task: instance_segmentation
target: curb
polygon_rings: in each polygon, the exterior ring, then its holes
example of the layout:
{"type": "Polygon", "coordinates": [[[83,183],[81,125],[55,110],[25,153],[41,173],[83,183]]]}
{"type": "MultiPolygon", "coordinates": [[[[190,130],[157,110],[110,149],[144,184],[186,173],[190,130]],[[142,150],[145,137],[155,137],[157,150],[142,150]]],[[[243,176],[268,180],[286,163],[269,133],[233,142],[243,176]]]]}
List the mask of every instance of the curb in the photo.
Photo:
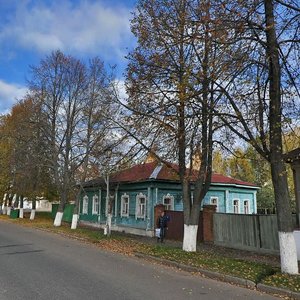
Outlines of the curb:
{"type": "Polygon", "coordinates": [[[151,255],[147,255],[142,253],[137,252],[133,254],[139,258],[149,259],[154,261],[159,262],[165,265],[175,267],[181,270],[187,271],[188,272],[199,273],[208,278],[218,280],[229,283],[248,288],[257,290],[265,293],[275,295],[286,296],[291,299],[300,300],[300,293],[291,291],[286,289],[275,287],[259,283],[257,284],[253,281],[241,278],[215,272],[191,266],[189,266],[172,261],[156,257],[151,255]]]}
{"type": "Polygon", "coordinates": [[[249,288],[253,289],[257,288],[255,282],[241,278],[235,277],[230,275],[222,274],[216,272],[203,269],[191,266],[189,266],[175,262],[149,255],[147,255],[140,253],[135,253],[134,255],[139,258],[145,258],[153,260],[161,263],[168,266],[176,267],[179,269],[189,272],[199,273],[208,278],[212,279],[216,279],[221,281],[230,283],[249,288]]]}
{"type": "Polygon", "coordinates": [[[258,291],[264,292],[270,294],[275,294],[283,296],[287,296],[291,298],[291,299],[300,300],[300,293],[295,292],[285,289],[271,286],[259,283],[258,283],[256,288],[257,288],[258,291]]]}

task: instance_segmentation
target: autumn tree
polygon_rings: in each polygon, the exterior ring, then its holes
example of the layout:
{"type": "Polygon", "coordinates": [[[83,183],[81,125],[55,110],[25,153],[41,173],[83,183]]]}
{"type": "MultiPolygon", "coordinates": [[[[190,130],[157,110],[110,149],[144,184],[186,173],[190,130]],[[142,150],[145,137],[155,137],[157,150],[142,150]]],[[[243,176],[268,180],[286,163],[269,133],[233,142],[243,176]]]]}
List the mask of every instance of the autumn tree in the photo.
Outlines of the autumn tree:
{"type": "Polygon", "coordinates": [[[177,171],[182,185],[184,214],[184,232],[183,249],[187,251],[195,251],[200,206],[211,182],[213,141],[214,131],[218,128],[213,115],[214,107],[218,101],[219,95],[211,78],[217,78],[222,71],[218,66],[221,50],[218,43],[218,33],[214,30],[216,21],[212,14],[215,8],[211,6],[209,1],[169,0],[146,1],[138,1],[137,9],[132,20],[132,31],[138,39],[138,45],[128,57],[129,61],[127,76],[127,89],[129,96],[127,107],[132,113],[128,118],[131,133],[147,150],[151,151],[154,144],[157,148],[156,155],[172,169],[172,165],[167,163],[168,158],[172,157],[179,167],[177,171]],[[193,159],[196,155],[200,156],[201,165],[198,171],[193,170],[193,159]],[[191,188],[194,185],[194,196],[192,200],[191,188]]]}
{"type": "MultiPolygon", "coordinates": [[[[11,181],[11,169],[10,162],[11,144],[8,140],[8,135],[9,129],[7,125],[7,123],[8,115],[4,115],[0,116],[0,192],[1,190],[0,202],[3,201],[4,205],[7,201],[6,200],[7,193],[9,192],[9,189],[11,181]]],[[[4,211],[2,212],[6,213],[6,206],[4,206],[4,211]]]]}
{"type": "Polygon", "coordinates": [[[228,175],[228,164],[226,158],[226,154],[220,149],[216,149],[213,154],[212,167],[214,173],[220,173],[218,174],[228,175]]]}
{"type": "Polygon", "coordinates": [[[75,173],[75,178],[77,185],[76,201],[73,214],[73,218],[71,228],[76,230],[79,217],[79,202],[81,194],[84,192],[83,185],[85,181],[99,175],[100,171],[104,166],[99,166],[103,157],[112,151],[117,145],[118,138],[115,138],[114,130],[114,126],[111,121],[112,117],[117,117],[118,110],[118,106],[112,99],[112,85],[113,77],[105,69],[104,63],[98,58],[94,58],[90,62],[86,72],[86,76],[87,84],[85,92],[85,106],[81,113],[81,120],[80,125],[81,129],[80,134],[81,155],[77,159],[79,164],[75,173]]]}
{"type": "Polygon", "coordinates": [[[274,191],[277,212],[282,271],[293,274],[298,273],[298,269],[295,242],[293,236],[293,229],[287,179],[287,173],[283,158],[283,143],[282,136],[287,124],[293,126],[295,114],[295,99],[299,99],[298,85],[299,81],[299,71],[295,66],[299,58],[298,36],[299,6],[295,1],[287,1],[265,0],[244,2],[238,1],[224,1],[218,12],[220,19],[223,19],[221,30],[226,30],[226,43],[228,47],[224,57],[231,61],[231,66],[227,72],[229,80],[216,82],[224,94],[224,100],[220,117],[236,136],[250,144],[270,165],[271,175],[274,191]]]}
{"type": "Polygon", "coordinates": [[[105,143],[109,131],[107,125],[108,121],[103,116],[110,114],[111,102],[108,88],[112,78],[107,75],[102,61],[96,57],[87,65],[72,56],[68,56],[59,51],[55,51],[41,61],[39,65],[31,68],[32,77],[29,83],[30,95],[40,103],[41,111],[45,122],[41,128],[46,138],[50,156],[48,163],[59,196],[60,202],[54,223],[55,227],[61,225],[64,207],[70,198],[76,197],[74,220],[72,227],[76,228],[78,217],[78,202],[81,184],[87,177],[90,170],[92,149],[105,143]]]}
{"type": "Polygon", "coordinates": [[[274,208],[275,202],[270,170],[270,167],[267,161],[263,158],[250,146],[243,149],[239,147],[229,150],[219,150],[214,152],[213,159],[213,168],[214,172],[219,173],[245,181],[255,183],[259,188],[257,195],[257,209],[261,212],[267,213],[274,212],[274,208]]]}
{"type": "MultiPolygon", "coordinates": [[[[6,154],[6,159],[8,163],[6,172],[9,173],[10,194],[24,195],[33,202],[33,206],[31,218],[34,219],[35,209],[35,203],[36,197],[46,195],[50,188],[51,184],[51,180],[49,180],[49,170],[46,166],[47,151],[40,130],[40,123],[38,120],[41,116],[38,105],[33,100],[26,96],[25,98],[14,105],[10,113],[6,115],[3,120],[2,127],[4,133],[2,138],[9,150],[6,154]]],[[[22,215],[22,207],[21,208],[21,217],[22,215]]]]}
{"type": "Polygon", "coordinates": [[[39,66],[31,68],[32,76],[29,85],[32,97],[40,103],[42,113],[45,119],[45,126],[41,127],[47,139],[47,142],[51,156],[48,162],[60,199],[60,203],[54,223],[55,226],[60,226],[65,205],[67,203],[71,187],[75,185],[72,181],[73,165],[73,160],[76,156],[78,151],[77,144],[79,131],[78,124],[80,120],[82,110],[85,96],[83,92],[86,86],[85,75],[85,70],[83,64],[75,58],[65,55],[58,50],[41,61],[39,66]]]}

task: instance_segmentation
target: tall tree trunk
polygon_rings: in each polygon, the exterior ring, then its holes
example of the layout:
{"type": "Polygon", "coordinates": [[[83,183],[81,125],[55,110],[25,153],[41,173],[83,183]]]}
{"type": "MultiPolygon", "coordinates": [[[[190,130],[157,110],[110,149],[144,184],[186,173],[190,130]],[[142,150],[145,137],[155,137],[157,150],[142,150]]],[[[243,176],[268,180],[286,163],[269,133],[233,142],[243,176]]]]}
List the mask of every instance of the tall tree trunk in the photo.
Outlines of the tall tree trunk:
{"type": "Polygon", "coordinates": [[[0,215],[4,214],[3,213],[3,206],[6,196],[6,194],[4,194],[3,198],[0,199],[0,215]]]}
{"type": "MultiPolygon", "coordinates": [[[[198,226],[199,222],[200,208],[202,202],[209,188],[211,180],[212,158],[212,120],[211,111],[209,103],[209,78],[208,74],[209,62],[209,53],[211,46],[209,36],[209,26],[207,22],[206,26],[204,48],[204,54],[202,66],[202,78],[198,78],[202,86],[202,100],[198,99],[201,106],[201,131],[202,135],[201,140],[201,163],[196,182],[195,181],[194,196],[191,200],[190,181],[185,177],[182,183],[186,208],[184,211],[184,231],[183,250],[189,252],[196,252],[198,226]]],[[[205,9],[208,20],[210,16],[209,11],[209,5],[206,4],[205,9]]],[[[181,160],[183,164],[183,158],[181,160]]]]}
{"type": "Polygon", "coordinates": [[[19,218],[24,218],[24,208],[23,210],[24,202],[24,197],[22,194],[20,197],[20,207],[19,218]]]}
{"type": "Polygon", "coordinates": [[[9,194],[7,193],[6,192],[4,201],[3,214],[7,215],[5,214],[7,214],[7,210],[8,200],[9,194]]]}
{"type": "Polygon", "coordinates": [[[12,202],[14,194],[10,193],[12,194],[9,194],[8,198],[7,209],[7,215],[10,215],[12,206],[12,202]]]}
{"type": "Polygon", "coordinates": [[[191,252],[195,252],[196,250],[197,238],[198,222],[197,222],[193,219],[192,218],[192,207],[193,205],[191,197],[190,183],[188,179],[184,178],[182,182],[183,195],[184,207],[184,226],[183,247],[183,251],[191,252]]]}
{"type": "Polygon", "coordinates": [[[192,218],[192,213],[194,204],[191,198],[191,189],[189,177],[186,171],[186,150],[187,146],[186,137],[186,126],[185,121],[186,116],[185,112],[186,108],[186,86],[184,82],[185,80],[185,67],[184,42],[186,17],[184,13],[186,4],[182,2],[179,9],[181,13],[179,19],[179,58],[178,87],[178,93],[179,103],[177,111],[178,119],[178,151],[179,173],[183,191],[184,221],[183,251],[192,252],[196,251],[198,222],[192,218]]]}
{"type": "Polygon", "coordinates": [[[35,219],[36,209],[36,198],[35,196],[32,200],[32,207],[30,216],[30,220],[34,220],[35,219]]]}
{"type": "Polygon", "coordinates": [[[63,174],[63,180],[61,197],[60,202],[56,216],[54,222],[54,226],[58,227],[61,226],[63,216],[63,212],[66,204],[67,204],[69,192],[70,184],[69,186],[70,180],[70,172],[69,174],[70,162],[69,157],[71,150],[71,135],[69,127],[72,125],[68,123],[67,124],[66,144],[65,149],[66,153],[65,154],[65,158],[63,174]]]}
{"type": "Polygon", "coordinates": [[[109,173],[106,178],[107,192],[106,198],[107,212],[106,226],[104,230],[104,234],[108,236],[112,235],[111,234],[112,215],[112,205],[110,197],[109,182],[109,173]]]}
{"type": "Polygon", "coordinates": [[[76,196],[75,204],[72,217],[71,229],[77,229],[78,222],[79,218],[79,208],[80,202],[81,188],[79,188],[79,189],[76,196]]]}
{"type": "Polygon", "coordinates": [[[64,188],[61,194],[61,197],[57,212],[55,218],[54,223],[53,225],[57,227],[61,226],[63,215],[64,209],[67,202],[67,199],[68,191],[65,189],[64,188]]]}
{"type": "Polygon", "coordinates": [[[269,63],[269,83],[270,105],[270,113],[269,117],[270,129],[270,159],[272,179],[274,189],[278,223],[281,264],[281,270],[286,273],[293,274],[298,274],[298,267],[296,247],[295,241],[293,235],[293,230],[292,217],[288,188],[286,168],[282,156],[282,116],[281,87],[281,76],[279,60],[279,49],[276,36],[274,12],[274,5],[273,0],[264,0],[266,25],[266,29],[267,45],[266,52],[269,63]]]}
{"type": "Polygon", "coordinates": [[[16,193],[14,197],[15,199],[15,200],[13,204],[14,209],[15,208],[18,208],[19,204],[19,197],[16,193]]]}

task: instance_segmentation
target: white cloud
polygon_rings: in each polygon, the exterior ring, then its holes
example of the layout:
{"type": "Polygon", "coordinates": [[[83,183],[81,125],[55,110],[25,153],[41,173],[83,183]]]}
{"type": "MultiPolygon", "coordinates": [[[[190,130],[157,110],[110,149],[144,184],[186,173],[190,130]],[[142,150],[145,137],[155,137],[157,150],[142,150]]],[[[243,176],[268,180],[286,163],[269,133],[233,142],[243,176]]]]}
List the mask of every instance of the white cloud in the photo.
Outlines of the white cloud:
{"type": "Polygon", "coordinates": [[[128,95],[126,91],[125,82],[123,79],[116,79],[113,84],[114,84],[116,91],[117,95],[119,99],[122,103],[126,103],[128,99],[128,95]]]}
{"type": "Polygon", "coordinates": [[[59,49],[63,51],[68,51],[86,54],[99,55],[104,58],[117,56],[117,58],[123,57],[126,52],[126,47],[132,42],[133,38],[131,34],[129,21],[130,17],[130,10],[121,5],[106,6],[100,1],[81,1],[77,4],[72,3],[72,1],[55,1],[50,5],[40,4],[40,2],[29,5],[27,1],[19,1],[16,13],[2,29],[0,35],[0,41],[10,41],[15,45],[29,50],[33,49],[42,53],[47,53],[52,50],[59,49]]]}
{"type": "Polygon", "coordinates": [[[20,85],[7,83],[1,80],[0,81],[0,113],[7,113],[11,108],[17,101],[17,100],[22,98],[26,94],[27,90],[25,87],[20,85]]]}

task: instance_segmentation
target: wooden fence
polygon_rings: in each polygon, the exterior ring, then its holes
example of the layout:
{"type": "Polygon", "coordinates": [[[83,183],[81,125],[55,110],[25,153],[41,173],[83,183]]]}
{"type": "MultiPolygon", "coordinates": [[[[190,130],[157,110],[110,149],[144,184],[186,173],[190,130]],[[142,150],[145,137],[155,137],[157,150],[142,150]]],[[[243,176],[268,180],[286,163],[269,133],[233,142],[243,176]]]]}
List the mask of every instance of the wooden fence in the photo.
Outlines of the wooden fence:
{"type": "MultiPolygon", "coordinates": [[[[276,215],[251,215],[229,214],[214,213],[213,220],[214,243],[221,246],[246,250],[252,250],[269,253],[278,253],[279,249],[277,217],[276,215]]],[[[293,215],[293,221],[295,227],[296,225],[296,215],[293,215]]]]}

